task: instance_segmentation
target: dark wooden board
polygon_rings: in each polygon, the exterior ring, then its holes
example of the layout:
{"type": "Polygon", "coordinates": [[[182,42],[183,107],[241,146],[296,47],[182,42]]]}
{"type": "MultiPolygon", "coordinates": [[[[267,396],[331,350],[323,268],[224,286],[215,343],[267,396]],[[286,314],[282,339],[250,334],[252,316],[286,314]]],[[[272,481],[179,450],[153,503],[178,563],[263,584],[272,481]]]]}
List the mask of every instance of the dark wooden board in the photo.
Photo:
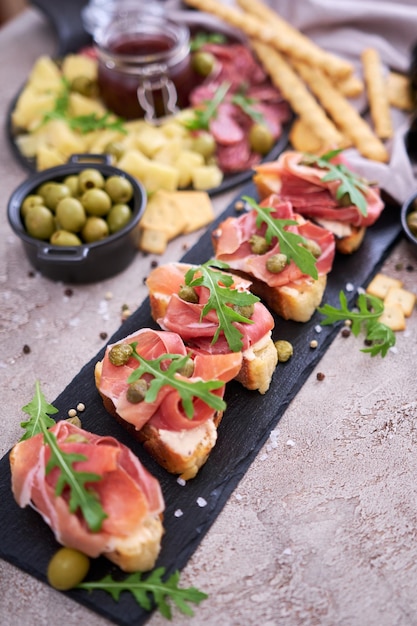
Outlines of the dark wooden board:
{"type": "MultiPolygon", "coordinates": [[[[294,345],[294,356],[286,363],[279,364],[273,378],[270,390],[263,396],[256,392],[250,392],[234,382],[229,383],[226,392],[227,408],[219,429],[218,441],[206,464],[195,478],[180,486],[175,477],[162,470],[124,430],[105,411],[94,384],[94,365],[103,355],[104,349],[95,355],[52,403],[59,409],[62,418],[66,417],[68,409],[81,401],[88,407],[83,414],[83,427],[96,433],[114,436],[130,447],[143,463],[160,481],[166,503],[164,522],[166,531],[157,565],[163,565],[169,574],[184,567],[215,520],[290,403],[300,389],[339,331],[338,327],[324,326],[319,334],[316,329],[321,317],[317,311],[311,321],[305,324],[278,320],[273,339],[288,339],[294,345]],[[207,500],[207,506],[201,507],[196,503],[199,496],[207,500]],[[309,346],[311,339],[317,339],[318,347],[314,350],[309,346]],[[184,514],[176,518],[174,513],[179,508],[184,514]]],[[[8,454],[0,462],[0,500],[2,504],[2,522],[0,526],[0,557],[14,564],[38,579],[44,581],[48,561],[58,546],[51,532],[39,515],[29,508],[22,510],[16,505],[11,491],[8,454]]],[[[398,207],[388,204],[375,226],[369,228],[360,250],[351,256],[343,257],[337,256],[328,281],[324,301],[337,306],[339,291],[351,283],[355,289],[346,293],[350,305],[354,302],[357,288],[368,283],[402,234],[398,207]]],[[[148,620],[149,613],[141,609],[129,594],[122,594],[119,603],[114,602],[105,592],[88,593],[80,590],[67,592],[74,600],[121,626],[139,626],[148,620]]],[[[148,298],[139,309],[131,315],[108,342],[114,342],[142,327],[156,327],[151,318],[148,298]]],[[[202,263],[213,256],[210,229],[182,259],[187,262],[202,263]]],[[[94,561],[88,578],[97,579],[110,572],[120,575],[120,570],[101,557],[94,561]]],[[[250,182],[239,196],[256,196],[254,186],[250,182]]],[[[233,201],[213,227],[226,217],[235,213],[233,201]]],[[[21,421],[24,416],[17,405],[15,414],[8,417],[21,421]]]]}

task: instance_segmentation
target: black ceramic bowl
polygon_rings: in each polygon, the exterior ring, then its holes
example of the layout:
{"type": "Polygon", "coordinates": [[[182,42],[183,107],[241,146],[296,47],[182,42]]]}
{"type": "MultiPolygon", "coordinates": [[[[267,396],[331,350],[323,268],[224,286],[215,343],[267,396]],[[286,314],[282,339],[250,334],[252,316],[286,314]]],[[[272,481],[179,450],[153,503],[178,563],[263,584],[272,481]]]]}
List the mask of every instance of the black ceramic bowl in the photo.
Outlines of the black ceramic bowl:
{"type": "Polygon", "coordinates": [[[142,185],[134,178],[127,173],[111,165],[109,159],[102,155],[73,155],[67,164],[47,169],[31,176],[14,191],[8,203],[8,220],[15,234],[21,239],[26,254],[33,267],[47,278],[58,281],[73,283],[88,283],[100,281],[111,277],[121,272],[130,264],[137,252],[137,240],[136,227],[142,216],[146,205],[146,193],[142,185]],[[132,209],[132,218],[128,224],[117,232],[97,242],[73,246],[58,246],[31,237],[26,231],[21,217],[20,208],[25,197],[33,192],[43,183],[50,180],[61,182],[67,175],[78,174],[87,167],[93,167],[99,170],[105,178],[114,175],[124,176],[131,182],[134,192],[130,205],[132,209]]]}
{"type": "Polygon", "coordinates": [[[401,221],[403,229],[405,233],[409,240],[417,246],[417,230],[413,231],[410,227],[408,223],[408,218],[409,214],[415,212],[417,217],[417,192],[413,192],[415,193],[410,197],[407,200],[402,206],[401,211],[401,221]]]}

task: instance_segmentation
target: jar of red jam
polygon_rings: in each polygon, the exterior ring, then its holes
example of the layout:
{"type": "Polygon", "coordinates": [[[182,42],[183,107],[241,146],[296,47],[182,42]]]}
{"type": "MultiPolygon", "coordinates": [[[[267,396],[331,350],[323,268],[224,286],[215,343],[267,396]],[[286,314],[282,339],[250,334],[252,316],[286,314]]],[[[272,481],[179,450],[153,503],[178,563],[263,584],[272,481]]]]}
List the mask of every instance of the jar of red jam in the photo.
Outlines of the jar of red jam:
{"type": "Polygon", "coordinates": [[[155,15],[140,11],[127,11],[115,15],[112,20],[94,33],[94,39],[98,60],[98,81],[101,97],[106,106],[117,115],[126,119],[144,118],[151,121],[174,113],[180,108],[188,106],[188,97],[193,85],[193,73],[190,60],[190,35],[188,27],[174,22],[161,15],[155,15]]]}

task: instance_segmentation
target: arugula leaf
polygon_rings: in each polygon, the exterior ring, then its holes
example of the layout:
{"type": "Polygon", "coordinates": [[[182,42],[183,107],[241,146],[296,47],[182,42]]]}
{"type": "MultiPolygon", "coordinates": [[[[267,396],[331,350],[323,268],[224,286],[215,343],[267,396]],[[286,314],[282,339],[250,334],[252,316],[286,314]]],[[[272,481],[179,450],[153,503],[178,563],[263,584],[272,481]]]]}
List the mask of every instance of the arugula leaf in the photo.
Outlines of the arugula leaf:
{"type": "Polygon", "coordinates": [[[197,108],[193,109],[193,118],[189,119],[184,122],[185,127],[191,130],[209,130],[209,121],[217,116],[217,110],[229,91],[231,84],[227,82],[223,82],[219,87],[215,93],[211,101],[206,100],[202,103],[206,106],[202,108],[197,108]]]}
{"type": "Polygon", "coordinates": [[[254,109],[252,105],[260,101],[253,98],[251,98],[239,93],[235,93],[231,98],[231,102],[240,108],[255,122],[261,124],[265,124],[265,117],[261,112],[254,109]]]}
{"type": "Polygon", "coordinates": [[[221,44],[226,42],[227,40],[226,36],[220,33],[213,33],[199,32],[190,40],[190,51],[193,52],[197,51],[203,46],[208,43],[212,43],[221,44]]]}
{"type": "Polygon", "coordinates": [[[322,179],[325,182],[340,181],[336,191],[336,199],[339,200],[346,194],[353,205],[357,206],[363,216],[367,217],[367,205],[366,198],[363,192],[366,192],[368,185],[366,181],[343,164],[331,164],[331,159],[338,155],[343,150],[339,149],[328,152],[320,157],[308,154],[303,158],[303,162],[308,165],[315,165],[329,171],[322,179]]]}
{"type": "Polygon", "coordinates": [[[97,590],[105,591],[112,596],[113,600],[118,601],[122,592],[126,591],[132,594],[139,606],[148,611],[152,610],[152,598],[161,614],[168,619],[172,619],[172,611],[167,601],[168,597],[184,615],[194,616],[193,610],[187,603],[199,604],[202,600],[207,599],[208,595],[194,587],[182,588],[178,586],[180,576],[178,571],[174,572],[166,581],[161,580],[166,571],[164,567],[156,568],[145,580],[140,572],[136,572],[127,576],[123,581],[114,580],[111,575],[105,576],[102,580],[94,582],[81,582],[76,588],[92,591],[97,590]]]}
{"type": "Polygon", "coordinates": [[[144,359],[136,350],[137,342],[130,343],[133,349],[133,356],[139,363],[139,367],[130,374],[127,382],[130,383],[137,381],[143,374],[150,374],[152,377],[149,387],[146,392],[144,402],[153,402],[156,398],[160,390],[163,386],[167,385],[177,390],[180,395],[185,414],[191,420],[194,413],[193,397],[199,398],[212,408],[218,411],[223,411],[226,407],[224,400],[211,391],[222,387],[225,383],[220,380],[212,380],[208,381],[198,380],[188,380],[177,375],[189,359],[189,355],[182,355],[166,353],[153,360],[144,359]],[[161,365],[163,361],[171,360],[171,362],[166,369],[162,369],[161,365]]]}
{"type": "Polygon", "coordinates": [[[100,475],[74,470],[73,462],[88,460],[84,455],[65,453],[59,446],[56,436],[48,429],[57,423],[48,415],[55,414],[59,411],[52,405],[46,402],[38,381],[36,381],[34,397],[31,402],[24,406],[22,410],[29,415],[30,419],[25,422],[21,422],[21,426],[27,430],[20,440],[26,440],[35,435],[42,433],[45,445],[48,445],[51,453],[45,472],[49,474],[55,467],[60,470],[55,489],[55,495],[59,497],[67,486],[70,492],[69,509],[72,513],[76,513],[79,508],[90,530],[96,532],[100,530],[103,522],[107,515],[102,508],[97,495],[86,487],[85,482],[95,482],[101,479],[100,475]]]}
{"type": "Polygon", "coordinates": [[[318,308],[319,313],[328,316],[320,323],[323,325],[329,325],[346,320],[350,320],[352,333],[356,336],[363,330],[366,336],[366,340],[372,342],[372,345],[360,351],[370,353],[372,357],[380,353],[383,358],[387,353],[389,348],[395,345],[396,341],[395,333],[386,325],[378,321],[384,309],[384,305],[383,301],[375,296],[363,293],[358,296],[357,302],[358,312],[349,310],[346,296],[342,290],[339,294],[340,307],[339,309],[328,304],[318,308]]]}
{"type": "Polygon", "coordinates": [[[229,274],[219,271],[219,269],[225,269],[229,267],[226,263],[216,260],[209,261],[195,268],[191,268],[185,275],[185,284],[191,287],[205,286],[210,292],[208,300],[202,309],[200,320],[212,310],[216,312],[219,324],[212,341],[212,345],[216,343],[222,330],[230,349],[234,352],[239,352],[242,348],[242,334],[232,322],[239,322],[253,324],[252,320],[242,315],[229,305],[233,305],[242,307],[252,305],[260,299],[251,293],[232,288],[234,283],[233,277],[229,274]]]}
{"type": "Polygon", "coordinates": [[[265,237],[269,245],[274,237],[278,239],[281,252],[287,256],[289,262],[292,260],[303,273],[317,280],[318,274],[316,263],[316,259],[312,253],[303,246],[307,243],[305,238],[298,234],[284,229],[286,226],[297,225],[296,220],[280,219],[276,219],[272,217],[273,207],[262,207],[252,198],[244,196],[243,200],[247,202],[257,213],[256,224],[258,229],[264,222],[267,226],[265,237]]]}

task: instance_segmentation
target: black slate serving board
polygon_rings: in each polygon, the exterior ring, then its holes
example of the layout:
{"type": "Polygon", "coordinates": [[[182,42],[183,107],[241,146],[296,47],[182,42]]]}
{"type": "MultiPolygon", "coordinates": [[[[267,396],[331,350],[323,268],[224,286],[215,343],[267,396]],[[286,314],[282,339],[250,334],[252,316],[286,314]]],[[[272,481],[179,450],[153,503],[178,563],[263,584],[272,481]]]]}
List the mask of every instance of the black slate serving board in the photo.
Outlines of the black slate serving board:
{"type": "MultiPolygon", "coordinates": [[[[184,486],[179,485],[175,476],[168,474],[149,458],[138,443],[134,442],[123,428],[106,413],[95,387],[93,372],[96,361],[102,358],[104,349],[92,358],[53,403],[65,418],[69,408],[81,401],[87,406],[83,416],[83,427],[93,432],[115,436],[134,451],[148,469],[160,480],[166,503],[164,522],[166,531],[157,565],[165,566],[168,574],[184,567],[211,526],[292,400],[326,351],[340,328],[325,325],[320,333],[315,330],[322,317],[316,312],[311,321],[305,324],[278,320],[273,339],[287,339],[294,345],[294,356],[286,363],[278,364],[270,390],[264,395],[246,390],[235,382],[229,383],[226,393],[227,408],[219,429],[218,441],[207,462],[196,477],[184,486]],[[196,501],[200,497],[206,499],[207,505],[201,508],[196,501]],[[318,347],[314,350],[309,346],[311,339],[317,339],[318,347]],[[184,514],[178,518],[173,514],[179,508],[184,514]]],[[[52,533],[39,515],[29,508],[21,510],[14,501],[11,490],[8,454],[0,462],[0,500],[2,504],[2,522],[0,526],[0,556],[42,581],[46,581],[45,573],[49,560],[58,547],[52,533]]],[[[351,306],[354,301],[357,288],[367,284],[401,235],[398,207],[388,203],[378,222],[369,229],[360,250],[351,256],[336,257],[333,269],[329,276],[324,301],[337,306],[339,290],[344,289],[351,306]],[[345,291],[348,283],[355,287],[354,291],[345,291]]],[[[138,606],[130,594],[122,594],[117,604],[107,593],[99,591],[91,594],[80,590],[72,590],[67,594],[76,601],[121,626],[139,626],[147,621],[150,614],[138,606]]],[[[155,327],[150,316],[148,299],[135,311],[109,341],[111,343],[142,327],[155,327]]],[[[213,256],[210,229],[182,259],[187,262],[202,263],[213,256]]],[[[98,579],[109,573],[120,576],[120,570],[101,557],[93,562],[88,579],[98,579]]],[[[240,196],[257,196],[251,182],[243,190],[240,196]]],[[[227,216],[235,213],[234,200],[213,227],[227,216]]],[[[21,420],[23,416],[17,407],[14,419],[21,420]]]]}

